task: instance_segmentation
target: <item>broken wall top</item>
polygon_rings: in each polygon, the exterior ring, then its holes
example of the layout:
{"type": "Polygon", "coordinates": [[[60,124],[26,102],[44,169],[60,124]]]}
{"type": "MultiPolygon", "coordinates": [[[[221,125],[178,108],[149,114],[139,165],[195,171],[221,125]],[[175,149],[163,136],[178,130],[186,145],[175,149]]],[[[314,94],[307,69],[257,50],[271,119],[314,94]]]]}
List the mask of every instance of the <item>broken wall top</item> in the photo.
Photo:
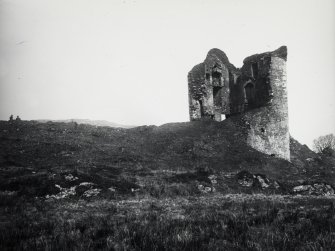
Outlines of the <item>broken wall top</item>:
{"type": "Polygon", "coordinates": [[[204,62],[207,66],[212,67],[213,65],[213,63],[218,62],[226,66],[230,72],[234,73],[238,73],[238,69],[232,64],[230,63],[228,58],[224,52],[219,49],[215,48],[212,48],[208,53],[204,62]]]}
{"type": "Polygon", "coordinates": [[[205,67],[204,63],[200,63],[200,64],[194,66],[191,71],[190,71],[188,75],[190,79],[191,80],[196,81],[200,81],[205,78],[205,67]]]}
{"type": "Polygon", "coordinates": [[[244,59],[243,62],[244,64],[252,62],[255,62],[261,60],[262,58],[269,57],[279,57],[285,60],[286,62],[287,58],[287,48],[286,46],[282,46],[276,50],[269,52],[262,53],[260,54],[255,54],[244,59]]]}
{"type": "Polygon", "coordinates": [[[223,65],[227,67],[230,72],[239,75],[240,71],[234,65],[230,63],[228,58],[224,52],[219,49],[215,48],[213,48],[208,52],[204,62],[201,63],[194,66],[188,75],[190,80],[193,82],[201,83],[203,82],[205,78],[206,68],[208,68],[213,67],[215,63],[219,63],[222,67],[223,65]]]}
{"type": "MultiPolygon", "coordinates": [[[[239,74],[240,73],[240,69],[235,67],[234,65],[230,63],[228,58],[226,54],[222,51],[220,49],[214,48],[208,52],[206,57],[203,63],[201,63],[193,67],[189,74],[192,78],[193,79],[203,79],[205,74],[206,66],[212,66],[211,64],[215,62],[219,62],[223,64],[228,68],[231,73],[239,74]]],[[[243,64],[245,64],[258,61],[266,57],[279,57],[285,60],[286,62],[287,58],[287,48],[286,46],[282,46],[276,50],[259,54],[255,54],[251,56],[247,57],[243,60],[243,64]]]]}

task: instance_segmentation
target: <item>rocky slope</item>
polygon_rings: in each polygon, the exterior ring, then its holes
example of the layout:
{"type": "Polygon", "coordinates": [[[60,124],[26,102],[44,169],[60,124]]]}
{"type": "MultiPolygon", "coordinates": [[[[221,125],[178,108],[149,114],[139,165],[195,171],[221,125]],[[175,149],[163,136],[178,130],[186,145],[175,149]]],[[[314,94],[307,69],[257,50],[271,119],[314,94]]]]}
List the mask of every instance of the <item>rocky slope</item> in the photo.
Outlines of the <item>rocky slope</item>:
{"type": "Polygon", "coordinates": [[[250,193],[257,192],[263,193],[328,195],[334,194],[335,176],[335,159],[331,157],[321,157],[291,137],[291,162],[262,154],[244,144],[237,121],[228,119],[222,122],[204,121],[166,124],[161,126],[143,126],[129,129],[91,126],[86,124],[49,122],[43,123],[30,121],[0,122],[0,190],[16,192],[23,195],[48,197],[65,194],[79,196],[86,194],[106,196],[122,196],[138,193],[156,195],[195,194],[217,192],[226,194],[240,192],[250,193]]]}

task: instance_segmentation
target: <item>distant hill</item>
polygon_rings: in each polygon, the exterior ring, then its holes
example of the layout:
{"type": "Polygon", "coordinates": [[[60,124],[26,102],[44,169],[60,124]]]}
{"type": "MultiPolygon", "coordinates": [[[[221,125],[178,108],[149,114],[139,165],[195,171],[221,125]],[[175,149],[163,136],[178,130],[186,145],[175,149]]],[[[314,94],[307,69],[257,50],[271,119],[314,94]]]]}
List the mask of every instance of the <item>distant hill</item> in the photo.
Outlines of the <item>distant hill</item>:
{"type": "Polygon", "coordinates": [[[75,122],[79,124],[86,124],[96,126],[104,126],[122,128],[132,128],[137,126],[131,125],[124,125],[104,120],[99,120],[81,119],[75,119],[57,120],[49,120],[43,119],[45,120],[35,120],[42,123],[50,122],[48,121],[55,122],[71,123],[75,122]]]}

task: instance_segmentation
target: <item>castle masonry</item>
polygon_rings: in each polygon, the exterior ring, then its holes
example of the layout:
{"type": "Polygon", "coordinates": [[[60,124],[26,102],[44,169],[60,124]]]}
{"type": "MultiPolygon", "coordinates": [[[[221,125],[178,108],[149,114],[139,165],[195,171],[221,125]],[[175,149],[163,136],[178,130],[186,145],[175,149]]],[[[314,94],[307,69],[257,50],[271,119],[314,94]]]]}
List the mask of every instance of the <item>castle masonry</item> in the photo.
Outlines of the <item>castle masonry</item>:
{"type": "Polygon", "coordinates": [[[287,48],[283,46],[274,51],[250,56],[244,59],[243,66],[239,69],[230,63],[225,53],[218,49],[211,49],[208,53],[206,59],[201,63],[193,67],[188,76],[189,106],[190,120],[210,120],[221,121],[223,117],[228,118],[234,116],[239,115],[246,125],[246,140],[249,145],[258,150],[264,153],[289,160],[290,158],[289,141],[288,116],[288,108],[286,82],[286,70],[287,48]]]}

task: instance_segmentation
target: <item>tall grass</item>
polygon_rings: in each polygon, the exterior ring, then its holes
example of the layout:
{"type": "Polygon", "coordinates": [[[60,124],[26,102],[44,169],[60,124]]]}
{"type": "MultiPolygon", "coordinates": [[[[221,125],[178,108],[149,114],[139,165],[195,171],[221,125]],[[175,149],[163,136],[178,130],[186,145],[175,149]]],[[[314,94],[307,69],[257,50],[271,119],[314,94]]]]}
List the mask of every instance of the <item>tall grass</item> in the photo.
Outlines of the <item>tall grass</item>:
{"type": "Polygon", "coordinates": [[[159,199],[151,197],[114,201],[97,199],[88,201],[80,200],[76,201],[70,200],[47,202],[37,200],[31,203],[27,202],[22,207],[22,202],[9,204],[1,207],[2,213],[8,217],[2,220],[0,226],[0,250],[7,250],[13,249],[24,250],[163,250],[331,250],[335,248],[335,219],[334,206],[331,200],[315,199],[316,203],[310,203],[303,200],[275,202],[268,199],[258,200],[253,199],[239,201],[208,196],[206,197],[182,197],[159,199]]]}

